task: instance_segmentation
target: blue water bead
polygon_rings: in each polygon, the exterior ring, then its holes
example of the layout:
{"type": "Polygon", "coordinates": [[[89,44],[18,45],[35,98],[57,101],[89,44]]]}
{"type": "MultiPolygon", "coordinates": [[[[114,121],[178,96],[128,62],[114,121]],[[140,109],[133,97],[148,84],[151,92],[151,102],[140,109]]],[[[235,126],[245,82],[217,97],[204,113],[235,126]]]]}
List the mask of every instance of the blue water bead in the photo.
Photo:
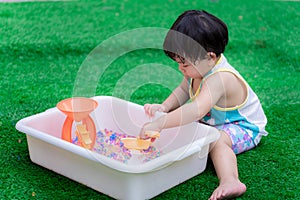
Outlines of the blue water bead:
{"type": "Polygon", "coordinates": [[[110,136],[110,140],[113,141],[116,139],[116,134],[114,133],[110,136]]]}

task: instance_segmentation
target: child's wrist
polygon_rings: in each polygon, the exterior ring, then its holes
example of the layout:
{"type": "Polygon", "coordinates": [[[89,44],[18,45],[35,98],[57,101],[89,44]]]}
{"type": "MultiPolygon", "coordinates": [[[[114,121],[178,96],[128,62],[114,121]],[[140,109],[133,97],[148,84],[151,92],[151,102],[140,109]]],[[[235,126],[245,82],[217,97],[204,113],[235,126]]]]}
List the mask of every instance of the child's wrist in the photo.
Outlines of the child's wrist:
{"type": "Polygon", "coordinates": [[[166,104],[162,103],[164,104],[161,104],[163,108],[163,112],[167,112],[165,113],[169,112],[169,108],[166,104]]]}
{"type": "Polygon", "coordinates": [[[161,116],[160,118],[159,118],[153,122],[152,123],[153,127],[156,127],[154,128],[155,130],[156,131],[160,132],[163,128],[163,124],[164,124],[161,116]]]}

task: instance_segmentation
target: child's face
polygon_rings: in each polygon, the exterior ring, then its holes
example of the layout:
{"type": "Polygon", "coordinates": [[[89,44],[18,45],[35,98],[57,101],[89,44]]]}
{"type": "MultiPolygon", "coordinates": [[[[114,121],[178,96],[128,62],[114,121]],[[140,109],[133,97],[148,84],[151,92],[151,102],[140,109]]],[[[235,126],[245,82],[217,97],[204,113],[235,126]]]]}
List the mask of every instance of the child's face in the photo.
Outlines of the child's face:
{"type": "Polygon", "coordinates": [[[199,78],[201,79],[211,70],[213,66],[211,63],[211,59],[206,58],[196,62],[197,63],[193,64],[190,62],[186,60],[183,63],[182,59],[176,58],[175,60],[179,65],[178,67],[185,77],[187,77],[195,79],[199,78]]]}

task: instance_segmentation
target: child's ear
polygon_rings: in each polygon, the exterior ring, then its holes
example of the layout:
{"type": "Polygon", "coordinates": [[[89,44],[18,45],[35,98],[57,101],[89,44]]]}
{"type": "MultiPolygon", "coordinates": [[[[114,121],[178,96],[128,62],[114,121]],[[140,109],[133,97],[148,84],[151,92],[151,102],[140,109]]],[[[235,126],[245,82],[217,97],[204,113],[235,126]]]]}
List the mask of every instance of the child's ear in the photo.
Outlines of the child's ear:
{"type": "Polygon", "coordinates": [[[213,52],[208,52],[207,54],[208,58],[213,60],[214,61],[218,60],[217,59],[217,57],[215,53],[213,52]]]}
{"type": "Polygon", "coordinates": [[[213,52],[208,52],[207,55],[209,63],[209,65],[211,68],[214,67],[217,61],[217,57],[215,53],[213,52]]]}

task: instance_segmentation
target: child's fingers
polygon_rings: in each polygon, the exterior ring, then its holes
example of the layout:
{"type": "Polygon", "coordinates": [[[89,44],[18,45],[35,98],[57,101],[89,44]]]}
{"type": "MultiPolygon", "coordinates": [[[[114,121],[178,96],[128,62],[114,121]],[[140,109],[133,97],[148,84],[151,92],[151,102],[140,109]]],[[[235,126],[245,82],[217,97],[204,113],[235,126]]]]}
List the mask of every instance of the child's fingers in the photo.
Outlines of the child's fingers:
{"type": "Polygon", "coordinates": [[[152,105],[150,108],[151,117],[153,117],[154,116],[157,109],[156,110],[156,105],[152,105]]]}
{"type": "Polygon", "coordinates": [[[165,108],[160,104],[145,104],[144,107],[145,113],[150,117],[154,117],[156,112],[158,111],[163,112],[165,111],[165,108]]]}
{"type": "Polygon", "coordinates": [[[151,105],[150,104],[146,104],[145,103],[144,108],[146,115],[150,116],[151,118],[151,105]]]}
{"type": "Polygon", "coordinates": [[[153,117],[156,111],[155,106],[154,104],[145,104],[144,108],[146,113],[149,117],[153,117]]]}
{"type": "Polygon", "coordinates": [[[145,104],[144,107],[145,112],[148,112],[149,110],[150,104],[145,104]]]}

